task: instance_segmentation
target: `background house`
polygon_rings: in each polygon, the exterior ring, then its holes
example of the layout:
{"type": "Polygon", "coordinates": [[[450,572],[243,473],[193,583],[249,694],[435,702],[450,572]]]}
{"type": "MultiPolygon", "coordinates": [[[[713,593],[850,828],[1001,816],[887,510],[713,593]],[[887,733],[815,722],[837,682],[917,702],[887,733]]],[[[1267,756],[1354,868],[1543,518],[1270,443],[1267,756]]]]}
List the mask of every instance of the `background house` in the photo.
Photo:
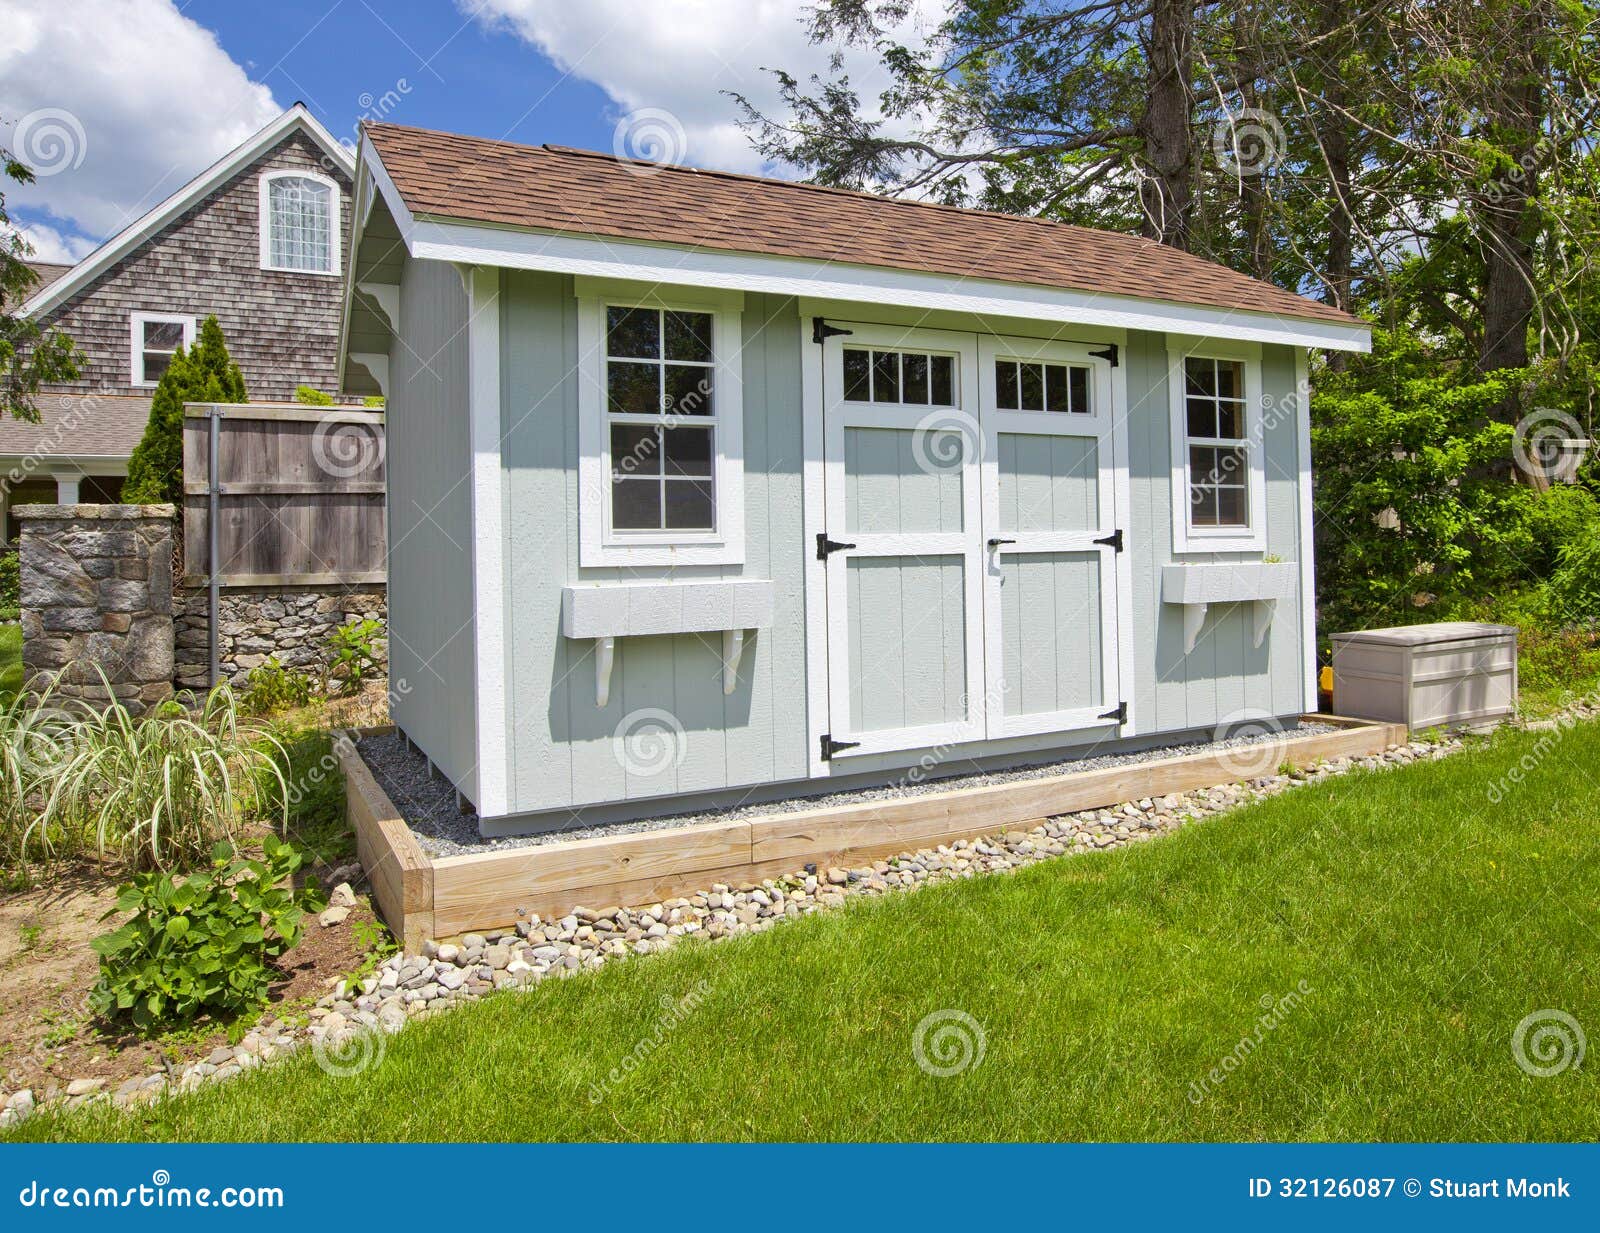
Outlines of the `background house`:
{"type": "Polygon", "coordinates": [[[178,346],[190,343],[205,316],[216,315],[253,400],[289,399],[300,383],[336,393],[338,339],[353,156],[298,103],[74,266],[38,265],[41,281],[20,311],[73,336],[83,355],[81,380],[49,389],[38,400],[43,422],[0,421],[0,512],[22,502],[117,501],[130,454],[142,435],[155,385],[178,346]]]}

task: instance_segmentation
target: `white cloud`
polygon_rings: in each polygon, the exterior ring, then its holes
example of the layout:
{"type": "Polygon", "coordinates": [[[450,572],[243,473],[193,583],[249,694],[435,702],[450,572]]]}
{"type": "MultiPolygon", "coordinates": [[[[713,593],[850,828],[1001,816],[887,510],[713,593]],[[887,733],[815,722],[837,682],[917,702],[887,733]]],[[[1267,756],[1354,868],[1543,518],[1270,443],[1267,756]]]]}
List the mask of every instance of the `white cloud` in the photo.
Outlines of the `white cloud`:
{"type": "Polygon", "coordinates": [[[159,202],[281,112],[267,86],[252,81],[218,44],[215,36],[162,0],[4,0],[5,39],[0,39],[0,142],[33,167],[38,178],[30,187],[7,186],[7,206],[47,214],[62,228],[31,224],[27,231],[41,252],[57,241],[68,254],[87,237],[102,241],[159,202]]]}
{"type": "MultiPolygon", "coordinates": [[[[665,111],[675,118],[687,137],[687,150],[678,161],[726,170],[761,171],[761,161],[736,123],[736,105],[723,91],[741,92],[766,114],[780,114],[779,92],[767,68],[783,68],[804,82],[813,73],[828,75],[831,49],[809,44],[800,7],[789,0],[660,0],[646,5],[630,0],[457,0],[458,6],[491,28],[510,28],[564,71],[601,87],[616,104],[618,116],[644,109],[665,111]]],[[[866,107],[872,107],[888,79],[872,53],[853,49],[845,53],[844,68],[866,107]]],[[[918,0],[898,37],[913,46],[944,17],[948,6],[940,0],[918,0]]],[[[655,151],[623,150],[656,158],[655,151]]]]}
{"type": "Polygon", "coordinates": [[[19,232],[32,250],[27,260],[49,263],[74,264],[88,254],[96,245],[95,241],[85,237],[68,234],[45,224],[31,223],[8,229],[12,232],[19,232]]]}

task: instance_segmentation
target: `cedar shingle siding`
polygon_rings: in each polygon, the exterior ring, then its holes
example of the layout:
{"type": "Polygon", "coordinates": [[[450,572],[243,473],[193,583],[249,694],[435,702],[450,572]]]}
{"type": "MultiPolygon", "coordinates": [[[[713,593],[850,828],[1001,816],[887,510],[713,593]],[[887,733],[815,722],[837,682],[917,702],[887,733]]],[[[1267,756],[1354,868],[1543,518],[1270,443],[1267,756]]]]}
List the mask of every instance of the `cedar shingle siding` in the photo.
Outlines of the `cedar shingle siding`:
{"type": "Polygon", "coordinates": [[[335,393],[343,277],[262,270],[260,266],[259,176],[265,171],[294,168],[318,171],[340,184],[340,271],[346,262],[351,209],[351,181],[305,134],[296,131],[46,317],[45,322],[71,334],[84,354],[83,380],[51,389],[149,395],[149,389],[130,385],[131,314],[136,311],[193,315],[198,323],[215,313],[253,400],[284,400],[302,383],[335,393]]]}

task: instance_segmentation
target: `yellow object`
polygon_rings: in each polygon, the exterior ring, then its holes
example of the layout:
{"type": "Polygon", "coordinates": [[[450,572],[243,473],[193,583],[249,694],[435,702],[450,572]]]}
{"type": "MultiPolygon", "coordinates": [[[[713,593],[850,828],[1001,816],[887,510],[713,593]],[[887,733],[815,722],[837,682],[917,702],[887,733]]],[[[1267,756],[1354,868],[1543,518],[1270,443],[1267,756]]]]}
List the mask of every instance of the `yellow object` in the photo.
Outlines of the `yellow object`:
{"type": "Polygon", "coordinates": [[[1331,666],[1326,666],[1320,669],[1319,678],[1319,687],[1321,691],[1331,694],[1333,689],[1333,670],[1331,666]]]}

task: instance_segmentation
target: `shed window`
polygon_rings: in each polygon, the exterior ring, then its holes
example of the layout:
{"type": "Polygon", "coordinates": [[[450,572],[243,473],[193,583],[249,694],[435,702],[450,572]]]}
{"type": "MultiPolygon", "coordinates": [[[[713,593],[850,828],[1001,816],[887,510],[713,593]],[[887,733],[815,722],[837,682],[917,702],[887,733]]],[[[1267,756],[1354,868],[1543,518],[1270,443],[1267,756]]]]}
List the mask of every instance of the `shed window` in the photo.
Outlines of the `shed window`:
{"type": "Polygon", "coordinates": [[[194,316],[150,313],[134,313],[131,318],[130,359],[130,381],[137,386],[155,386],[166,371],[178,349],[192,346],[196,328],[194,316]]]}
{"type": "Polygon", "coordinates": [[[710,531],[716,527],[714,459],[716,398],[712,313],[648,307],[607,306],[606,315],[606,400],[609,436],[611,525],[614,532],[710,531]]]}
{"type": "Polygon", "coordinates": [[[1248,433],[1244,364],[1237,360],[1190,356],[1184,362],[1184,435],[1187,454],[1189,522],[1193,528],[1249,528],[1251,524],[1250,483],[1252,445],[1248,433]]]}
{"type": "Polygon", "coordinates": [[[307,173],[279,172],[262,178],[262,268],[322,274],[338,273],[338,189],[331,180],[307,173]]]}
{"type": "Polygon", "coordinates": [[[996,405],[1000,410],[1043,411],[1074,414],[1091,414],[1089,370],[1086,366],[1043,363],[1000,358],[995,361],[996,405]]]}
{"type": "Polygon", "coordinates": [[[910,351],[845,348],[843,353],[844,399],[854,402],[933,406],[954,406],[954,356],[910,351]]]}

